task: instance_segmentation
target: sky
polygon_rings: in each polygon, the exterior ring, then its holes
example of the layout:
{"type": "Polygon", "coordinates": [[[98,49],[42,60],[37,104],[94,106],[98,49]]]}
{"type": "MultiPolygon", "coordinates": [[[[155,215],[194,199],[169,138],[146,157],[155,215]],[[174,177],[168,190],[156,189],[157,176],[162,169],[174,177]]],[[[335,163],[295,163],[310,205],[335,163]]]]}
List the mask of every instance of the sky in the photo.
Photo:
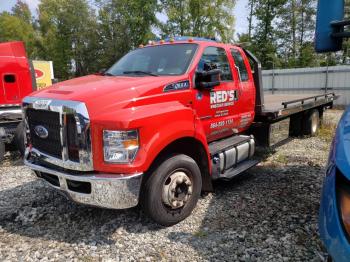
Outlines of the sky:
{"type": "MultiPolygon", "coordinates": [[[[235,28],[236,34],[239,33],[245,32],[247,29],[247,21],[248,11],[246,7],[247,5],[247,1],[249,0],[237,0],[236,2],[236,6],[234,12],[235,18],[236,16],[236,21],[235,28]]],[[[17,0],[0,0],[0,12],[5,11],[10,11],[13,6],[15,5],[16,1],[17,0]]],[[[24,0],[29,6],[33,14],[35,14],[37,6],[40,0],[24,0]]]]}

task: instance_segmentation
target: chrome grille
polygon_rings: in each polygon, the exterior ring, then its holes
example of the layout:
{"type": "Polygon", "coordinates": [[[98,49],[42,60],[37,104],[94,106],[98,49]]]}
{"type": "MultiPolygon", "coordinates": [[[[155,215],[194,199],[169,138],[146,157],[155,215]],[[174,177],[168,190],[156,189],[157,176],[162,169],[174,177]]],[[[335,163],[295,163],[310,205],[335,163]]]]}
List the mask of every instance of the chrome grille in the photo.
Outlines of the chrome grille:
{"type": "Polygon", "coordinates": [[[76,121],[74,115],[67,115],[66,122],[67,127],[66,132],[67,141],[68,155],[69,160],[76,162],[79,162],[79,145],[78,138],[76,121]]]}
{"type": "Polygon", "coordinates": [[[60,137],[60,117],[58,112],[54,112],[41,110],[36,110],[29,108],[26,112],[28,123],[29,131],[31,139],[32,146],[36,148],[40,151],[49,155],[57,158],[62,159],[62,147],[60,137]],[[40,125],[47,129],[48,133],[48,137],[44,139],[38,136],[35,131],[35,127],[40,125]]]}
{"type": "Polygon", "coordinates": [[[81,102],[49,99],[32,97],[25,97],[23,104],[23,109],[25,116],[27,135],[27,150],[26,155],[30,154],[36,157],[40,160],[57,166],[62,168],[79,171],[93,171],[93,166],[91,148],[90,121],[88,113],[85,104],[81,102]],[[48,133],[48,137],[41,137],[35,133],[35,128],[39,126],[44,127],[48,133]]]}

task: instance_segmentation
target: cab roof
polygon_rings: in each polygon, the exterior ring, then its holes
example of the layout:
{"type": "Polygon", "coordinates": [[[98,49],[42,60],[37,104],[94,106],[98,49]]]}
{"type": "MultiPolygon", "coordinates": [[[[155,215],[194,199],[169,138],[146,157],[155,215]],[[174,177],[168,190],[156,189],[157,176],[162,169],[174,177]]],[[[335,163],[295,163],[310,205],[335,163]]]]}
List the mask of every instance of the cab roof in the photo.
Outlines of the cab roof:
{"type": "Polygon", "coordinates": [[[215,39],[199,37],[183,36],[179,36],[177,37],[169,37],[164,39],[152,41],[149,41],[149,43],[145,45],[140,44],[142,45],[138,46],[141,48],[144,47],[155,46],[171,44],[177,44],[192,43],[202,45],[210,45],[214,44],[217,46],[222,46],[220,47],[227,46],[233,46],[240,47],[239,45],[231,43],[224,43],[219,41],[215,39]]]}

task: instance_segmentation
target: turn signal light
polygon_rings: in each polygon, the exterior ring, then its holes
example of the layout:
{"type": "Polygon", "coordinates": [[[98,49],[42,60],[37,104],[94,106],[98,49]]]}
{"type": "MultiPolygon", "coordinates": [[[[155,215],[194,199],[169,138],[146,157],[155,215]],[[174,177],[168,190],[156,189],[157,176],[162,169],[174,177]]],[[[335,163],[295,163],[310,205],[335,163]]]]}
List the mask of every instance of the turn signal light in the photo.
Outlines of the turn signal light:
{"type": "Polygon", "coordinates": [[[122,142],[124,146],[124,148],[129,149],[133,149],[138,148],[139,144],[138,140],[136,139],[132,139],[130,140],[126,140],[122,142]]]}

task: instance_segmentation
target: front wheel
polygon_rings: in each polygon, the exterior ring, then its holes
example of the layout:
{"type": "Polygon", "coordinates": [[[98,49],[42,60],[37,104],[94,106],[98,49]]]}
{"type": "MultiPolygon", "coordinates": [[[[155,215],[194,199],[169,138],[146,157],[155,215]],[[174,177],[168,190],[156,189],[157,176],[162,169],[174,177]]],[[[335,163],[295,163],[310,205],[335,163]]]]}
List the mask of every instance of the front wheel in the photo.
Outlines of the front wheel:
{"type": "Polygon", "coordinates": [[[158,165],[150,175],[143,188],[141,203],[144,211],[148,215],[157,223],[164,226],[171,226],[183,220],[190,215],[196,205],[201,193],[202,183],[200,169],[194,160],[188,156],[180,154],[167,159],[158,165]]]}

